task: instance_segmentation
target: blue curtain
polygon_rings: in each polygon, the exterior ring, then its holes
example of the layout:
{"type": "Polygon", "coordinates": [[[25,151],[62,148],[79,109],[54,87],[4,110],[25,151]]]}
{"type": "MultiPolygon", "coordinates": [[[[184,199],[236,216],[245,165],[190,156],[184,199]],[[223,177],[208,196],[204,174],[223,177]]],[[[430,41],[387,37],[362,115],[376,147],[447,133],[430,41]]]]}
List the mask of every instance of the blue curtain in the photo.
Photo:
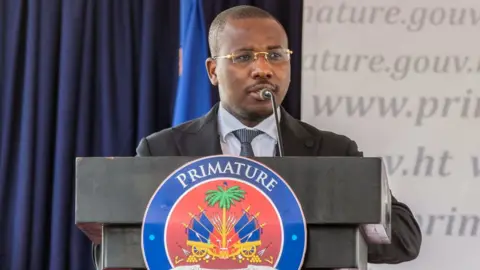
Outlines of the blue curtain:
{"type": "Polygon", "coordinates": [[[74,226],[74,168],[76,156],[132,156],[140,137],[171,125],[172,109],[178,73],[178,1],[132,0],[0,0],[0,9],[0,216],[0,269],[17,270],[38,269],[65,270],[93,270],[90,241],[74,226]]]}

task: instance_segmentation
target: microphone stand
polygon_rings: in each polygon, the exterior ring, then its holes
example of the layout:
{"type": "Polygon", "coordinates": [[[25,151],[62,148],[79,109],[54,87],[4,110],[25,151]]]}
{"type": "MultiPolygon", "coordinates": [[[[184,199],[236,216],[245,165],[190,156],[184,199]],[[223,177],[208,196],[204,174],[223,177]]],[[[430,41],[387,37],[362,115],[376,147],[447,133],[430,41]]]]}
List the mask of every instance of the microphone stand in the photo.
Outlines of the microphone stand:
{"type": "Polygon", "coordinates": [[[278,140],[277,147],[278,145],[279,156],[282,157],[284,156],[283,142],[282,135],[280,128],[279,120],[278,117],[277,106],[275,98],[273,94],[267,89],[263,89],[261,92],[261,96],[265,99],[270,99],[275,119],[275,121],[277,132],[278,140]]]}

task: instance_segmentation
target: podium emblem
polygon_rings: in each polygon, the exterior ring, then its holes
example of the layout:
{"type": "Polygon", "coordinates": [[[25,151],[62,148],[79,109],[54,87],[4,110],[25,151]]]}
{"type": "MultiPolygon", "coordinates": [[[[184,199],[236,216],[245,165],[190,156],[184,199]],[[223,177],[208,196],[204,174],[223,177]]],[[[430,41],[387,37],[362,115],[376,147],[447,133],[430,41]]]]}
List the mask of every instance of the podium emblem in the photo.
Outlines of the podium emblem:
{"type": "Polygon", "coordinates": [[[153,195],[146,209],[142,226],[142,251],[147,268],[151,270],[180,269],[196,269],[200,270],[215,269],[282,269],[294,270],[302,267],[306,249],[306,224],[303,212],[298,200],[288,184],[276,173],[261,163],[247,158],[220,155],[197,159],[179,168],[163,181],[153,195]]]}

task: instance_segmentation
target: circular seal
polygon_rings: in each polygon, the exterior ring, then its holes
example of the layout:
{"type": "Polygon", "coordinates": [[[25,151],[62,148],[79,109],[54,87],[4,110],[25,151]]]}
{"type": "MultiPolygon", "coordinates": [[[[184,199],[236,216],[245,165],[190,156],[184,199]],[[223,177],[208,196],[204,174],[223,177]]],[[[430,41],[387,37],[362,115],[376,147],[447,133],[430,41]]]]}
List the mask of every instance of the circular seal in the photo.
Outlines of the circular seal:
{"type": "Polygon", "coordinates": [[[289,269],[301,269],[305,257],[307,237],[305,218],[300,203],[289,186],[278,174],[259,162],[243,157],[221,155],[202,158],[193,161],[182,166],[164,180],[153,195],[146,209],[142,226],[142,250],[147,269],[154,270],[177,269],[289,269]]]}

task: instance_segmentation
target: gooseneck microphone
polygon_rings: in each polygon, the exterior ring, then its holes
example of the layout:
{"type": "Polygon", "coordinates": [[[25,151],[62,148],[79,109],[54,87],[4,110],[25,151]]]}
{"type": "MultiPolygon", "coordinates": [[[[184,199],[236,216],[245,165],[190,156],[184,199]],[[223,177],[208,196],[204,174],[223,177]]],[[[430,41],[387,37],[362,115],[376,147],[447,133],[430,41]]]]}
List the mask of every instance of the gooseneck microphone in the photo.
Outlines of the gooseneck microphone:
{"type": "Polygon", "coordinates": [[[273,94],[270,90],[265,88],[260,91],[260,95],[262,99],[266,100],[270,99],[275,119],[275,122],[278,136],[278,140],[277,147],[278,145],[279,156],[282,157],[284,156],[283,141],[281,132],[280,127],[279,118],[278,120],[277,106],[275,98],[273,94]]]}

